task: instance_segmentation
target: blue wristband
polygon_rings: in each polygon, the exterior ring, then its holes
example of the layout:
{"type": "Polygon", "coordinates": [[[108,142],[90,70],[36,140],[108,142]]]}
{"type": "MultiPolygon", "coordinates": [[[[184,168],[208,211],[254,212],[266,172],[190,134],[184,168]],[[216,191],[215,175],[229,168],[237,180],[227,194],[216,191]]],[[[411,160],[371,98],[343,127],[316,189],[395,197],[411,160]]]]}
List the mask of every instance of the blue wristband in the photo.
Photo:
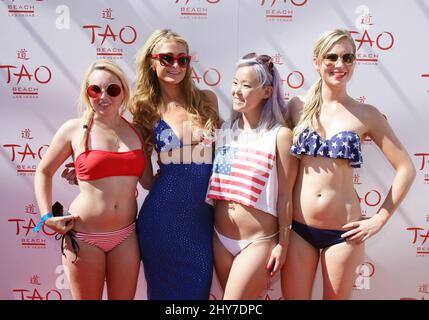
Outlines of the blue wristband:
{"type": "Polygon", "coordinates": [[[34,232],[38,232],[42,227],[47,219],[52,218],[53,216],[53,214],[49,212],[47,213],[46,214],[42,216],[41,220],[39,222],[33,229],[34,232]]]}

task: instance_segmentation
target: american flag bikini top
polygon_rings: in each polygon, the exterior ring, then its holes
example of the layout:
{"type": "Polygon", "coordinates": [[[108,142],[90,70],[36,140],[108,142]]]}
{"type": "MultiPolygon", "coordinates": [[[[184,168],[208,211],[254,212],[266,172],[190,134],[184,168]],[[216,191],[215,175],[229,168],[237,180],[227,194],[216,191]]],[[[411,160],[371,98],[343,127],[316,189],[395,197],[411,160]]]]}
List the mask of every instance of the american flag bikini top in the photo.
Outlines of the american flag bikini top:
{"type": "Polygon", "coordinates": [[[290,152],[294,155],[298,156],[302,155],[319,156],[327,157],[337,159],[345,159],[350,161],[350,166],[357,168],[360,168],[363,162],[360,138],[358,134],[352,131],[343,131],[326,140],[320,136],[319,132],[313,131],[311,132],[307,129],[301,133],[297,143],[292,145],[290,152]]]}
{"type": "Polygon", "coordinates": [[[180,140],[177,136],[174,131],[166,121],[161,118],[156,125],[154,129],[155,143],[155,148],[157,152],[167,151],[171,151],[178,148],[182,148],[182,144],[180,140]]]}

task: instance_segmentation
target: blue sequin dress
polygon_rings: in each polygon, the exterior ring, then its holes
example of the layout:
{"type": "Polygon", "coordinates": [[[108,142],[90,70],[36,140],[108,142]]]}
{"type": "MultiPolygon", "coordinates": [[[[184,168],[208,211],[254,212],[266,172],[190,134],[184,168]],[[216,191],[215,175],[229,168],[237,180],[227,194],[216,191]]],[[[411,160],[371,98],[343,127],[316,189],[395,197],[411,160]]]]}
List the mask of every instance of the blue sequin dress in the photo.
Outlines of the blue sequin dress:
{"type": "MultiPolygon", "coordinates": [[[[213,207],[205,203],[205,196],[212,168],[211,164],[161,164],[159,174],[144,202],[138,216],[137,225],[141,253],[147,284],[147,291],[148,299],[153,300],[167,299],[172,300],[192,299],[207,300],[209,296],[213,272],[213,256],[212,243],[213,221],[213,207]]],[[[169,125],[162,118],[155,127],[156,152],[161,152],[183,147],[181,143],[169,125]]]]}

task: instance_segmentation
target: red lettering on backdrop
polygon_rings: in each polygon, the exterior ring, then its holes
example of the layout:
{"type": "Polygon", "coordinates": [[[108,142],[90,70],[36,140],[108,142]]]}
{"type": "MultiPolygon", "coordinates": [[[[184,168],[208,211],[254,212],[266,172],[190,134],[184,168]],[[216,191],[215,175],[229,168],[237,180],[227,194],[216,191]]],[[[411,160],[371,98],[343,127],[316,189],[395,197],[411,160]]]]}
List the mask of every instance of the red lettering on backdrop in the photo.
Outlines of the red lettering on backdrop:
{"type": "MultiPolygon", "coordinates": [[[[35,69],[34,76],[36,81],[41,84],[45,84],[49,82],[51,80],[52,74],[51,70],[46,66],[40,66],[35,69]],[[47,78],[43,79],[38,75],[39,71],[41,71],[44,70],[47,72],[47,78]]],[[[16,84],[20,83],[23,77],[24,77],[28,79],[28,81],[31,81],[33,74],[29,72],[25,65],[21,65],[21,67],[19,73],[13,73],[13,75],[18,78],[17,79],[16,84]]],[[[11,68],[16,69],[19,67],[12,65],[0,65],[0,69],[7,69],[7,82],[5,83],[10,83],[11,81],[11,68]]]]}
{"type": "Polygon", "coordinates": [[[52,76],[51,72],[49,68],[45,66],[39,66],[35,71],[34,75],[37,82],[43,84],[47,83],[51,80],[51,76],[52,76]],[[38,75],[39,69],[40,71],[42,67],[43,68],[48,72],[48,78],[45,80],[44,81],[40,80],[40,79],[38,75]]]}
{"type": "Polygon", "coordinates": [[[11,79],[11,75],[10,68],[16,68],[15,66],[11,65],[0,65],[0,69],[6,68],[8,72],[8,76],[7,80],[8,79],[6,83],[10,83],[11,79]]]}
{"type": "MultiPolygon", "coordinates": [[[[420,230],[424,230],[424,228],[416,227],[410,227],[405,230],[415,231],[414,232],[414,237],[412,243],[415,244],[417,239],[419,229],[420,230]]],[[[428,232],[429,234],[429,229],[428,232]]]]}
{"type": "MultiPolygon", "coordinates": [[[[21,231],[25,231],[25,236],[27,236],[30,232],[36,225],[35,221],[31,218],[29,219],[27,224],[26,219],[16,218],[15,218],[8,219],[8,222],[15,222],[16,228],[15,236],[16,235],[20,235],[21,231]],[[23,230],[20,229],[22,228],[23,230]]],[[[45,235],[50,236],[56,235],[57,233],[58,232],[54,231],[45,225],[43,225],[42,230],[45,235]],[[46,230],[50,230],[52,232],[50,232],[46,230]]]]}
{"type": "Polygon", "coordinates": [[[43,155],[42,157],[42,152],[44,149],[49,147],[49,145],[42,145],[38,150],[38,155],[39,159],[42,159],[43,155]]]}
{"type": "Polygon", "coordinates": [[[23,66],[22,64],[20,73],[14,73],[15,76],[18,76],[18,82],[17,80],[16,84],[20,84],[18,83],[20,82],[22,77],[28,77],[28,80],[31,81],[31,76],[27,70],[24,64],[23,66]]]}
{"type": "Polygon", "coordinates": [[[422,235],[422,234],[419,236],[425,239],[423,240],[421,245],[425,244],[425,243],[429,237],[429,228],[427,232],[425,233],[427,234],[422,235]]]}
{"type": "Polygon", "coordinates": [[[368,206],[373,207],[378,206],[381,201],[382,197],[380,192],[376,190],[371,190],[367,192],[366,192],[363,198],[362,199],[356,191],[356,194],[360,204],[364,199],[364,203],[368,206]]]}
{"type": "Polygon", "coordinates": [[[429,153],[417,153],[413,154],[416,156],[420,156],[422,157],[421,168],[420,166],[420,171],[424,169],[426,162],[426,156],[429,156],[429,153]]]}
{"type": "Polygon", "coordinates": [[[11,147],[12,149],[12,156],[11,160],[12,162],[15,161],[15,147],[21,147],[20,145],[16,144],[7,144],[3,145],[4,148],[8,148],[11,147]]]}
{"type": "Polygon", "coordinates": [[[22,163],[27,155],[31,155],[31,156],[34,160],[35,158],[36,157],[34,152],[33,152],[31,148],[27,143],[23,152],[18,152],[18,154],[22,155],[21,162],[22,163]]]}
{"type": "Polygon", "coordinates": [[[124,26],[120,31],[119,36],[121,40],[124,44],[131,44],[135,42],[137,38],[137,33],[135,29],[131,26],[124,26]],[[122,35],[126,28],[130,28],[132,32],[133,36],[133,38],[129,41],[125,41],[123,36],[122,35]]]}
{"type": "MultiPolygon", "coordinates": [[[[131,26],[125,26],[120,30],[119,34],[119,38],[122,43],[127,44],[131,44],[135,42],[137,38],[137,33],[135,29],[131,26]],[[131,40],[125,40],[123,33],[127,30],[131,30],[131,40]]],[[[113,40],[115,42],[118,35],[114,33],[110,26],[109,27],[108,23],[104,30],[104,33],[98,33],[97,35],[101,37],[102,37],[101,45],[103,45],[105,41],[110,36],[113,40]]],[[[93,25],[87,25],[82,27],[82,28],[91,30],[91,44],[95,43],[96,29],[101,29],[102,27],[103,26],[93,25]]]]}
{"type": "Polygon", "coordinates": [[[301,2],[299,2],[295,0],[291,0],[291,3],[295,5],[296,6],[302,6],[306,4],[307,2],[307,0],[305,0],[301,2]]]}
{"type": "MultiPolygon", "coordinates": [[[[388,50],[392,48],[394,44],[394,37],[392,33],[386,31],[381,33],[376,37],[375,45],[379,48],[379,49],[384,51],[388,50]],[[385,38],[386,36],[390,39],[387,41],[389,41],[387,46],[382,46],[380,42],[382,38],[385,38]]],[[[364,43],[368,43],[370,47],[372,47],[374,42],[371,37],[367,30],[365,30],[362,35],[361,38],[355,38],[354,40],[359,44],[357,50],[357,51],[361,48],[364,43]]],[[[360,35],[360,33],[356,31],[351,31],[349,32],[353,35],[360,35]]]]}
{"type": "Polygon", "coordinates": [[[55,294],[59,300],[63,299],[61,294],[58,290],[52,289],[54,290],[49,290],[45,295],[45,297],[42,296],[37,289],[36,287],[30,295],[23,295],[31,291],[27,289],[13,289],[13,292],[19,293],[20,295],[20,300],[25,300],[26,298],[30,300],[50,300],[49,298],[51,294],[55,294]]]}
{"type": "Polygon", "coordinates": [[[204,72],[203,77],[205,83],[209,86],[215,86],[220,83],[221,77],[221,76],[218,70],[213,68],[210,68],[204,72]],[[210,71],[214,71],[214,72],[216,76],[216,80],[213,82],[209,82],[207,78],[209,72],[212,72],[210,71]]]}
{"type": "MultiPolygon", "coordinates": [[[[304,0],[300,2],[296,0],[292,0],[290,1],[293,5],[298,6],[302,6],[306,4],[307,2],[307,0],[304,0]]],[[[276,4],[277,0],[272,0],[271,3],[271,7],[272,7],[276,4]]],[[[266,0],[261,0],[261,6],[264,6],[266,2],[266,0]]],[[[286,0],[283,0],[284,3],[286,3],[286,0]]]]}
{"type": "Polygon", "coordinates": [[[109,25],[107,25],[105,29],[105,32],[100,34],[100,33],[97,35],[102,36],[103,40],[102,40],[101,44],[102,46],[107,37],[112,37],[114,42],[115,40],[116,42],[116,36],[118,36],[114,34],[109,25]]]}
{"type": "Polygon", "coordinates": [[[297,89],[301,88],[304,84],[304,75],[299,71],[292,71],[287,77],[287,82],[288,86],[292,89],[297,89]],[[297,75],[299,79],[299,81],[296,85],[292,84],[292,82],[291,77],[293,76],[297,77],[295,76],[297,75]]]}
{"type": "MultiPolygon", "coordinates": [[[[34,159],[36,158],[36,154],[33,151],[28,143],[24,146],[24,151],[18,151],[17,154],[22,155],[21,159],[21,163],[24,161],[25,157],[30,156],[34,159]]],[[[21,145],[15,144],[6,144],[2,146],[5,148],[10,148],[12,149],[12,153],[11,162],[15,161],[16,154],[15,149],[16,148],[21,148],[21,145]]],[[[37,157],[38,156],[40,160],[42,157],[42,151],[43,151],[45,147],[49,147],[49,145],[43,145],[38,149],[37,153],[37,157]]]]}
{"type": "Polygon", "coordinates": [[[204,72],[202,77],[198,74],[194,68],[192,66],[191,71],[192,75],[192,79],[196,81],[199,84],[201,80],[208,86],[215,86],[219,84],[221,80],[221,76],[220,72],[216,69],[214,68],[210,68],[208,69],[204,72]],[[209,75],[210,74],[214,74],[214,80],[210,82],[209,75]]]}
{"type": "MultiPolygon", "coordinates": [[[[364,33],[360,39],[355,39],[355,41],[359,43],[357,50],[358,51],[364,43],[369,43],[370,47],[372,47],[373,41],[366,30],[365,29],[364,33]]],[[[359,32],[354,31],[350,31],[351,34],[358,34],[359,36],[359,32]]]]}
{"type": "MultiPolygon", "coordinates": [[[[21,229],[25,230],[25,235],[26,237],[29,233],[36,225],[32,218],[30,218],[27,225],[23,225],[21,229]]],[[[16,235],[19,235],[21,231],[20,229],[21,225],[20,222],[25,222],[25,220],[23,219],[8,219],[9,222],[16,222],[16,235]]]]}
{"type": "Polygon", "coordinates": [[[378,48],[382,50],[388,50],[393,47],[394,41],[394,39],[393,35],[389,32],[382,32],[377,36],[376,43],[378,48]],[[389,45],[386,47],[382,47],[380,44],[380,40],[383,35],[388,35],[390,39],[390,45],[389,45]]]}
{"type": "Polygon", "coordinates": [[[17,219],[8,219],[8,222],[16,222],[16,231],[15,235],[19,235],[20,231],[20,222],[26,221],[24,219],[20,219],[16,218],[17,219]]]}
{"type": "MultiPolygon", "coordinates": [[[[211,4],[215,4],[221,1],[219,0],[206,0],[207,2],[211,4]]],[[[185,4],[183,5],[188,5],[188,4],[190,1],[191,0],[186,0],[185,4]]],[[[175,4],[179,3],[180,0],[175,0],[175,4]]]]}

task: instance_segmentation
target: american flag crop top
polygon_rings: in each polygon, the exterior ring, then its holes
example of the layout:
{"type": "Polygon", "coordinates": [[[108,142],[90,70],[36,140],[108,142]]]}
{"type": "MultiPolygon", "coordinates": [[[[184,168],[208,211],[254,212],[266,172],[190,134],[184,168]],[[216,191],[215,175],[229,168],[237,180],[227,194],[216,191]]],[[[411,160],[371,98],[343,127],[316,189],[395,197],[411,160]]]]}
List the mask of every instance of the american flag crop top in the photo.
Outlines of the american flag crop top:
{"type": "Polygon", "coordinates": [[[268,213],[277,216],[277,206],[278,184],[276,160],[276,139],[278,131],[281,126],[277,125],[269,130],[242,130],[238,128],[238,119],[231,128],[230,123],[224,123],[221,129],[221,133],[216,137],[216,149],[212,172],[206,196],[206,202],[213,205],[216,200],[223,200],[236,202],[268,213]]]}

